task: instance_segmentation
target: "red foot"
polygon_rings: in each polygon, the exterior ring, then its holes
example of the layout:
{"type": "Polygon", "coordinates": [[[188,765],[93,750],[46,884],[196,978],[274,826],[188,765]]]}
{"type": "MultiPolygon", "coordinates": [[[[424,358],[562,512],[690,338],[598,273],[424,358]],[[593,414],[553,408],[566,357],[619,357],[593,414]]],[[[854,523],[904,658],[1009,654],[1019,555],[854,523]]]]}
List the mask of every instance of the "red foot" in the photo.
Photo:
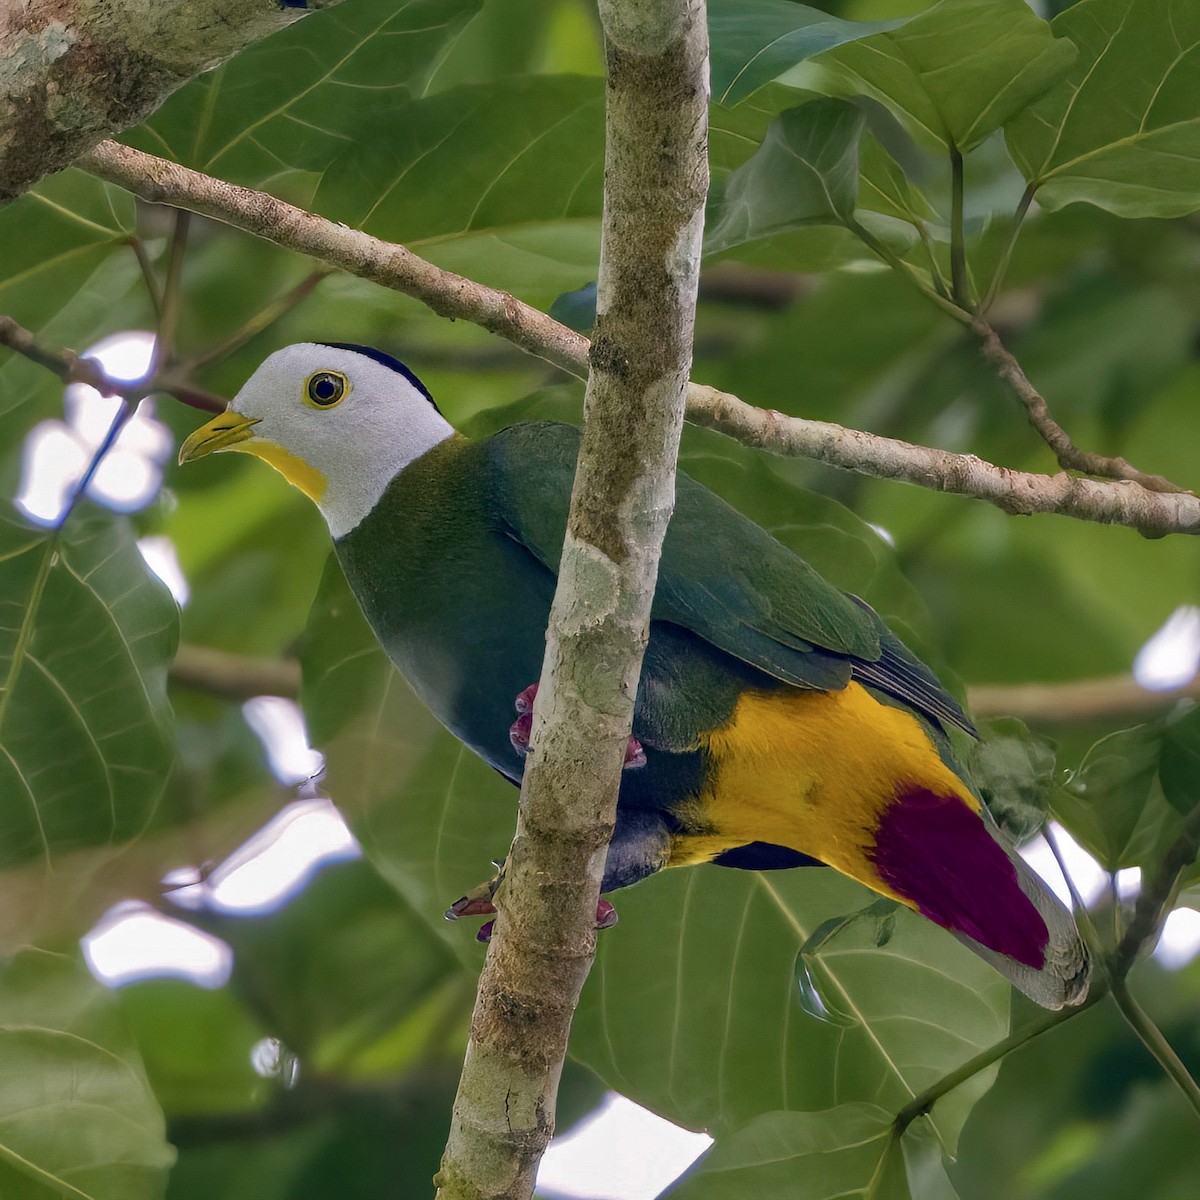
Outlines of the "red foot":
{"type": "MultiPolygon", "coordinates": [[[[533,718],[533,707],[539,685],[535,683],[525,688],[516,698],[514,704],[518,717],[509,729],[509,737],[515,751],[523,758],[528,754],[533,718]]],[[[639,740],[631,735],[627,741],[624,758],[623,769],[638,769],[645,766],[647,761],[644,749],[639,740]]]]}

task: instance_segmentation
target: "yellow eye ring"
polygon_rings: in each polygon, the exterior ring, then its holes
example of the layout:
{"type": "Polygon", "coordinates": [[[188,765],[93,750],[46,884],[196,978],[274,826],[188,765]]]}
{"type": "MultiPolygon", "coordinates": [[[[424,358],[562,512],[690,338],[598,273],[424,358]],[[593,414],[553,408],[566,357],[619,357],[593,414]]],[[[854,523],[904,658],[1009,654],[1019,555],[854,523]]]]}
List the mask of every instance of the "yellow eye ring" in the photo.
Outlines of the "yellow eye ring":
{"type": "Polygon", "coordinates": [[[312,406],[321,409],[332,408],[342,401],[350,391],[350,383],[346,376],[338,372],[330,370],[321,370],[309,375],[305,385],[305,401],[312,406]]]}

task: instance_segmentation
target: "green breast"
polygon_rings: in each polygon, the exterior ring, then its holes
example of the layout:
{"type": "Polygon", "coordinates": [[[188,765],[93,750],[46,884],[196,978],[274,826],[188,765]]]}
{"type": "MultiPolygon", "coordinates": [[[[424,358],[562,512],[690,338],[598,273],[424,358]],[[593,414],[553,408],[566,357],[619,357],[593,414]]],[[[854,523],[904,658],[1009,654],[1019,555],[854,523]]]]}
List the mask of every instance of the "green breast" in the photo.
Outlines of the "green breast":
{"type": "Polygon", "coordinates": [[[539,677],[554,576],[500,529],[494,510],[494,489],[482,444],[455,435],[400,472],[369,516],[335,544],[343,569],[381,643],[419,696],[453,733],[509,778],[520,778],[521,764],[508,739],[516,695],[539,677]]]}

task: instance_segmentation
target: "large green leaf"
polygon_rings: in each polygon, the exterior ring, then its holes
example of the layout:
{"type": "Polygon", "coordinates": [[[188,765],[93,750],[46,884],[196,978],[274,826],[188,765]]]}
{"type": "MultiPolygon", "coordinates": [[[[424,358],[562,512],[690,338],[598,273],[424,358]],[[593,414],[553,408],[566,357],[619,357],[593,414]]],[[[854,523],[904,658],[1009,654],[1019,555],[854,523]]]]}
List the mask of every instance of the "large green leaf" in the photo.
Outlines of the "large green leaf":
{"type": "Polygon", "coordinates": [[[88,975],[81,963],[40,951],[25,950],[0,969],[0,1195],[19,1200],[154,1200],[161,1195],[174,1154],[166,1142],[162,1113],[151,1092],[139,1058],[124,1027],[116,998],[88,975]]]}
{"type": "Polygon", "coordinates": [[[38,857],[51,869],[57,856],[73,848],[126,841],[144,828],[162,791],[173,757],[172,718],[166,695],[166,669],[176,642],[177,609],[167,590],[145,567],[128,523],[90,508],[77,512],[61,534],[32,528],[8,516],[0,520],[0,795],[0,865],[38,857]]]}
{"type": "Polygon", "coordinates": [[[892,1137],[892,1114],[870,1103],[847,1103],[819,1112],[770,1112],[759,1117],[730,1137],[719,1141],[682,1180],[666,1194],[676,1200],[742,1200],[750,1196],[766,1200],[909,1200],[899,1145],[892,1137]]]}
{"type": "MultiPolygon", "coordinates": [[[[130,194],[73,169],[47,178],[0,211],[0,310],[25,326],[38,330],[61,309],[112,252],[126,243],[134,227],[134,200],[130,194]]],[[[0,396],[0,411],[8,406],[0,396]]]]}
{"type": "MultiPolygon", "coordinates": [[[[855,1100],[876,1103],[894,1113],[927,1086],[1007,1034],[1009,985],[948,934],[905,910],[898,912],[893,937],[880,947],[871,921],[849,922],[814,953],[811,974],[828,1008],[844,1015],[835,1023],[818,1020],[800,1005],[796,955],[824,921],[861,907],[871,893],[832,872],[820,869],[754,873],[699,867],[667,872],[615,898],[622,920],[613,936],[604,936],[576,1018],[571,1050],[612,1086],[679,1124],[710,1129],[719,1138],[765,1112],[779,1109],[816,1110],[855,1100]]],[[[932,1118],[943,1144],[951,1151],[970,1108],[990,1084],[991,1072],[981,1074],[939,1103],[932,1118]]]]}
{"type": "Polygon", "coordinates": [[[417,248],[442,265],[455,266],[441,254],[460,238],[470,238],[470,247],[458,255],[467,274],[514,287],[513,265],[481,254],[483,238],[508,245],[514,259],[533,257],[535,266],[527,283],[544,282],[545,259],[576,263],[582,251],[588,256],[570,278],[573,284],[594,276],[602,195],[603,151],[603,82],[597,78],[536,76],[460,88],[410,102],[389,123],[373,127],[377,136],[363,138],[344,150],[325,174],[314,198],[315,208],[329,218],[417,248]]]}
{"type": "Polygon", "coordinates": [[[713,96],[719,104],[736,104],[804,59],[829,48],[902,25],[898,20],[860,22],[848,21],[789,0],[716,0],[708,6],[708,17],[712,54],[711,71],[713,96]]]}
{"type": "Polygon", "coordinates": [[[897,29],[838,47],[824,54],[820,61],[837,75],[839,95],[861,91],[885,104],[911,132],[923,138],[964,151],[976,146],[989,134],[1002,126],[1063,75],[1076,53],[1070,41],[1054,39],[1049,28],[1023,0],[943,0],[897,29]]]}
{"type": "Polygon", "coordinates": [[[851,105],[837,99],[823,99],[787,110],[772,121],[760,150],[728,179],[718,222],[707,238],[706,250],[713,252],[809,224],[844,225],[852,218],[858,192],[859,170],[859,140],[863,127],[863,115],[851,105]]]}
{"type": "Polygon", "coordinates": [[[1056,17],[1053,33],[1072,39],[1080,53],[1066,77],[1011,123],[1007,133],[1009,147],[1044,208],[1054,210],[1074,201],[1085,201],[1125,217],[1171,217],[1189,214],[1200,207],[1200,7],[1187,0],[1081,0],[1056,17]]]}
{"type": "Polygon", "coordinates": [[[1172,814],[1154,788],[1165,734],[1159,725],[1144,725],[1110,734],[1092,746],[1078,769],[1064,787],[1052,796],[1052,808],[1076,839],[1092,853],[1106,870],[1113,871],[1142,864],[1158,840],[1156,829],[1172,814]]]}
{"type": "Polygon", "coordinates": [[[1193,708],[1169,721],[1166,726],[1159,766],[1159,778],[1164,796],[1174,809],[1186,817],[1200,802],[1200,708],[1193,708]]]}
{"type": "Polygon", "coordinates": [[[239,183],[260,187],[291,171],[320,172],[369,125],[377,129],[394,118],[408,100],[423,89],[444,48],[479,6],[479,0],[359,0],[314,14],[250,48],[214,72],[199,76],[173,96],[148,122],[126,135],[138,147],[239,183]]]}

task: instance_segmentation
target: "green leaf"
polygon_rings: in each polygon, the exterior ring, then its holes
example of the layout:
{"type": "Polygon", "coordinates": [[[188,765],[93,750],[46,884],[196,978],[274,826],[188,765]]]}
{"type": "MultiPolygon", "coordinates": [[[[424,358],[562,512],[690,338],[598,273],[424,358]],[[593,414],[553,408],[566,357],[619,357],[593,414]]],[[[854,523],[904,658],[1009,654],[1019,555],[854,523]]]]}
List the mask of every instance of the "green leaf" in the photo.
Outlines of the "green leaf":
{"type": "Polygon", "coordinates": [[[367,127],[395,121],[397,113],[412,96],[421,93],[444,48],[480,6],[477,0],[359,0],[318,12],[251,47],[217,70],[198,76],[167,101],[147,123],[132,130],[125,139],[140,148],[238,183],[261,187],[292,171],[320,172],[367,127]]]}
{"type": "Polygon", "coordinates": [[[873,134],[867,131],[861,143],[861,173],[858,201],[861,206],[872,211],[898,218],[916,226],[937,216],[930,203],[917,187],[908,179],[901,167],[873,134]]]}
{"type": "Polygon", "coordinates": [[[673,1200],[740,1200],[752,1196],[766,1200],[851,1200],[909,1200],[899,1147],[892,1137],[892,1114],[870,1103],[848,1103],[820,1112],[772,1112],[761,1115],[731,1137],[720,1139],[685,1177],[665,1194],[673,1200]]]}
{"type": "Polygon", "coordinates": [[[56,314],[114,250],[126,244],[134,226],[135,212],[133,195],[73,169],[47,178],[0,211],[0,244],[5,248],[0,258],[0,310],[27,327],[39,330],[56,314]]]}
{"type": "Polygon", "coordinates": [[[823,99],[789,109],[772,121],[761,149],[728,179],[718,221],[707,240],[706,250],[711,253],[806,225],[846,224],[853,215],[858,191],[859,169],[859,140],[863,127],[863,115],[851,105],[839,100],[823,99]]]}
{"type": "Polygon", "coordinates": [[[522,257],[530,259],[528,284],[545,285],[545,259],[564,261],[573,266],[569,281],[575,285],[595,276],[603,170],[603,82],[597,78],[536,76],[499,83],[461,87],[410,103],[377,136],[362,138],[344,151],[325,174],[313,200],[316,209],[329,218],[387,239],[402,241],[449,269],[461,268],[471,277],[515,287],[512,271],[522,257]],[[500,263],[496,242],[503,243],[513,261],[500,263]],[[481,259],[484,240],[491,243],[492,266],[481,259]],[[466,238],[466,249],[453,244],[466,238]]]}
{"type": "Polygon", "coordinates": [[[1144,725],[1107,735],[1090,748],[1078,770],[1067,784],[1057,792],[1052,802],[1055,813],[1076,839],[1110,872],[1137,864],[1134,835],[1150,803],[1163,741],[1163,730],[1157,725],[1144,725]]]}
{"type": "Polygon", "coordinates": [[[122,1023],[117,998],[90,977],[83,965],[61,956],[30,949],[21,952],[0,969],[0,1194],[26,1200],[154,1200],[162,1194],[167,1170],[175,1156],[166,1141],[163,1116],[149,1088],[139,1057],[122,1023]]]}
{"type": "Polygon", "coordinates": [[[1183,816],[1188,816],[1200,801],[1200,707],[1193,707],[1176,718],[1167,722],[1159,767],[1159,778],[1166,800],[1183,816]]]}
{"type": "Polygon", "coordinates": [[[899,26],[904,22],[896,20],[861,22],[847,21],[790,0],[713,0],[707,11],[712,52],[711,73],[713,98],[721,105],[734,105],[805,58],[829,48],[899,26]]]}
{"type": "Polygon", "coordinates": [[[166,667],[175,650],[178,611],[166,588],[148,571],[137,549],[128,522],[86,508],[73,516],[60,536],[0,517],[0,800],[0,866],[38,857],[50,869],[59,855],[77,847],[120,843],[141,832],[155,809],[173,759],[172,717],[166,694],[166,667]]]}
{"type": "Polygon", "coordinates": [[[1010,151],[1045,209],[1054,210],[1079,200],[1124,217],[1178,217],[1200,208],[1200,109],[1195,101],[1200,84],[1200,7],[1180,0],[1082,0],[1059,15],[1052,24],[1054,34],[1072,39],[1080,51],[1068,74],[1030,108],[1016,118],[1006,132],[1010,151]]]}
{"type": "MultiPolygon", "coordinates": [[[[847,924],[819,954],[821,995],[854,1021],[849,1026],[821,1021],[803,1012],[797,990],[796,954],[823,922],[860,908],[871,894],[832,871],[816,868],[753,874],[703,866],[665,872],[614,898],[622,918],[613,936],[600,937],[597,961],[583,994],[572,1037],[572,1051],[614,1088],[681,1125],[710,1129],[718,1138],[773,1109],[815,1110],[858,1099],[880,1104],[894,1113],[923,1089],[1007,1034],[1009,988],[1000,976],[944,931],[905,909],[897,912],[893,936],[880,948],[874,920],[847,924]]],[[[988,1070],[940,1101],[932,1117],[942,1143],[951,1151],[968,1112],[995,1075],[988,1070]]]]}
{"type": "Polygon", "coordinates": [[[1062,76],[1076,55],[1072,43],[1053,38],[1050,27],[1022,0],[943,0],[897,29],[830,50],[820,60],[836,77],[836,94],[864,93],[885,104],[915,136],[967,152],[1032,102],[1062,76]]]}

